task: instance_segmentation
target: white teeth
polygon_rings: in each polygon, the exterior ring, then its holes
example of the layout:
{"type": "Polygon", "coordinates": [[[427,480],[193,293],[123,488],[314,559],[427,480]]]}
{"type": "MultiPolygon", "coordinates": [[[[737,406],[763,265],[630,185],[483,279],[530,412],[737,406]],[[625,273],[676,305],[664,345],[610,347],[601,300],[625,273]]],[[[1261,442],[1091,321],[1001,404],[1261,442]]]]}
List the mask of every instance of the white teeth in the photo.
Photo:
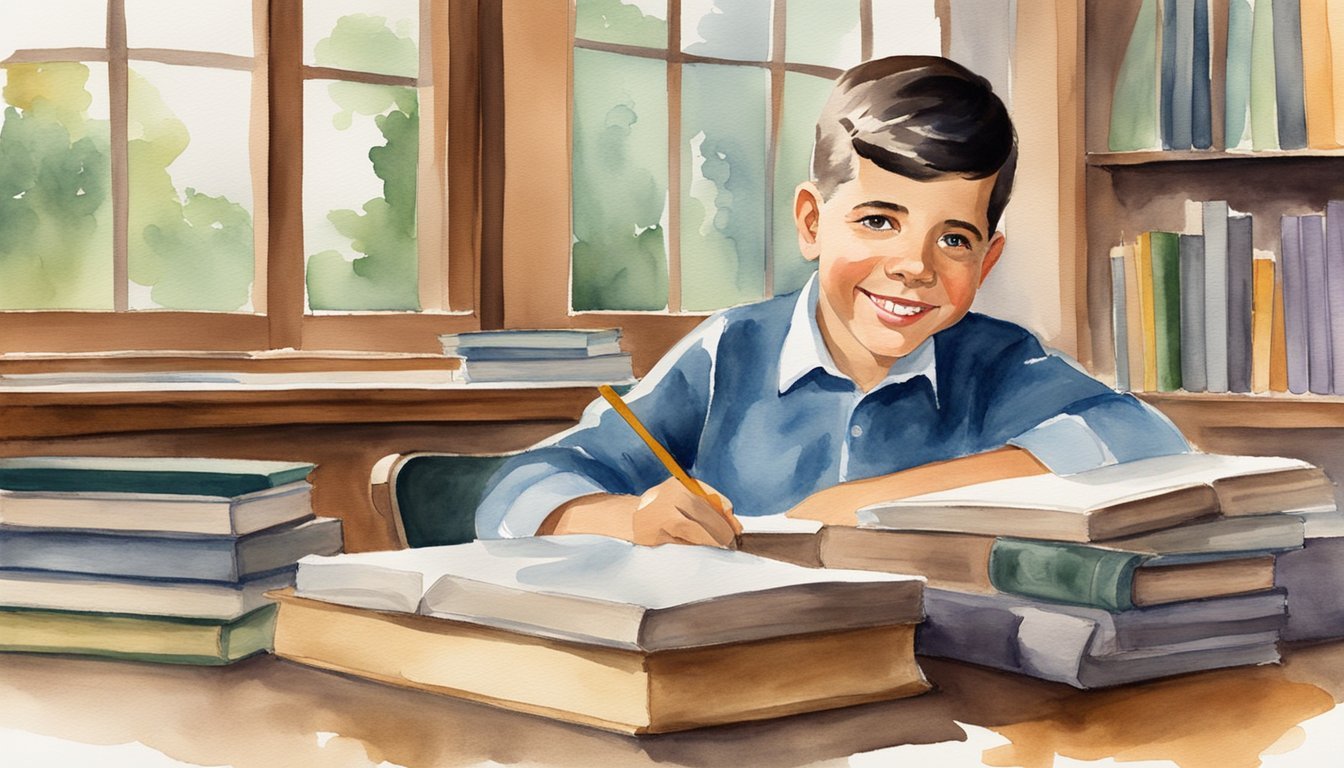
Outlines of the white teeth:
{"type": "Polygon", "coordinates": [[[909,317],[919,314],[925,310],[921,307],[908,306],[899,304],[889,299],[883,299],[876,297],[872,297],[875,303],[889,313],[901,316],[909,317]]]}

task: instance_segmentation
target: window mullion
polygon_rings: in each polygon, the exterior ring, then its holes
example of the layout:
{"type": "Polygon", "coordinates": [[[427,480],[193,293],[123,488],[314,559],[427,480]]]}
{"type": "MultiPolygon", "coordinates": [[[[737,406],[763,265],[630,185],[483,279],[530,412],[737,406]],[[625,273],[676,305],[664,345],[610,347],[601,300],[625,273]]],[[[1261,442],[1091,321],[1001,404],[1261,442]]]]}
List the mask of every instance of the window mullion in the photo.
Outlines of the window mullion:
{"type": "Polygon", "coordinates": [[[303,254],[302,178],[303,160],[303,115],[298,105],[303,105],[302,48],[302,0],[271,0],[269,10],[268,60],[269,112],[268,212],[269,216],[265,310],[268,321],[271,348],[302,348],[302,323],[305,307],[304,295],[305,273],[303,254]]]}
{"type": "Polygon", "coordinates": [[[682,0],[668,0],[668,22],[669,42],[667,84],[669,100],[668,119],[668,221],[667,242],[669,279],[668,284],[668,311],[672,313],[680,312],[682,307],[681,266],[681,178],[682,76],[682,0]]]}
{"type": "MultiPolygon", "coordinates": [[[[773,222],[775,199],[775,181],[785,86],[785,46],[787,23],[787,0],[774,0],[772,20],[770,58],[770,95],[768,128],[764,188],[765,222],[773,222]]],[[[764,230],[763,249],[764,253],[763,296],[769,299],[775,292],[774,227],[767,225],[764,230]]]]}
{"type": "Polygon", "coordinates": [[[129,311],[129,164],[128,131],[129,73],[124,0],[109,0],[107,10],[107,45],[108,51],[110,164],[113,212],[113,305],[115,312],[129,311]]]}

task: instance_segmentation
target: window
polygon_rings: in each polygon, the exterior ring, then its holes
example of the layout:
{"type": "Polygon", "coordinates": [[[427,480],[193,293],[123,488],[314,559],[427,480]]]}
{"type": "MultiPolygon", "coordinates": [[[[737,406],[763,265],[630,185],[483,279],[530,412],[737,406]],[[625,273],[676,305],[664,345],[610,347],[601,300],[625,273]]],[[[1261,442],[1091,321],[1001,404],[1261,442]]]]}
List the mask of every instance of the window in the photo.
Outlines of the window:
{"type": "Polygon", "coordinates": [[[450,150],[476,146],[475,3],[452,0],[63,0],[5,0],[0,12],[0,311],[0,350],[353,348],[434,350],[436,333],[475,326],[475,154],[450,150]],[[450,66],[461,89],[449,94],[450,66]]]}
{"type": "Polygon", "coordinates": [[[937,55],[942,49],[942,29],[933,1],[894,0],[577,0],[573,40],[572,221],[571,310],[704,312],[798,289],[813,271],[797,250],[792,211],[794,185],[807,177],[813,127],[833,80],[845,69],[867,59],[896,53],[937,55]]]}

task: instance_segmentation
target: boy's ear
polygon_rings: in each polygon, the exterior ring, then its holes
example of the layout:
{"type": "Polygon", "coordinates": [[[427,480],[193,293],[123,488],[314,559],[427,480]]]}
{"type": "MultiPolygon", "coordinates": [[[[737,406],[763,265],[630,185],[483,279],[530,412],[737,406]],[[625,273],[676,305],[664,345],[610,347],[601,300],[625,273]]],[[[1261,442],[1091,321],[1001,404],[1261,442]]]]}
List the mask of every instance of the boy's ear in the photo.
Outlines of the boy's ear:
{"type": "Polygon", "coordinates": [[[992,269],[998,261],[1002,254],[1006,243],[1006,236],[1001,232],[995,232],[990,240],[989,246],[982,261],[980,275],[981,286],[992,269]]]}
{"type": "Polygon", "coordinates": [[[814,261],[820,257],[820,249],[817,238],[822,202],[822,195],[814,183],[806,180],[795,189],[794,216],[799,238],[799,246],[805,260],[814,261]]]}

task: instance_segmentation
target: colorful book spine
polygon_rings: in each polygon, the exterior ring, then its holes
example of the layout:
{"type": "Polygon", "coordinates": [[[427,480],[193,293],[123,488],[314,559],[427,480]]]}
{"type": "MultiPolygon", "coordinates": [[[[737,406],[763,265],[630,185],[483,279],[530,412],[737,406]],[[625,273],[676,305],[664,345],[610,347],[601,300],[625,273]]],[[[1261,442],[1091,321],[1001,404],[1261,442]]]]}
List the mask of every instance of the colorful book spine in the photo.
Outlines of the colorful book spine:
{"type": "Polygon", "coordinates": [[[1193,144],[1193,108],[1195,17],[1196,0],[1168,0],[1164,4],[1164,33],[1171,32],[1175,36],[1163,38],[1163,56],[1164,60],[1163,79],[1164,100],[1170,93],[1170,105],[1164,109],[1164,127],[1168,130],[1166,147],[1175,150],[1189,150],[1193,144]],[[1166,67],[1170,60],[1170,76],[1166,67]],[[1172,82],[1168,85],[1169,76],[1172,82]]]}
{"type": "Polygon", "coordinates": [[[1123,611],[1133,609],[1133,587],[1135,571],[1148,559],[1144,554],[1051,542],[1000,538],[996,540],[991,550],[988,568],[991,584],[1001,592],[1056,602],[1089,606],[1109,611],[1123,611]]]}
{"type": "Polygon", "coordinates": [[[1141,298],[1141,317],[1144,353],[1143,386],[1144,391],[1157,391],[1158,385],[1157,350],[1157,342],[1155,321],[1156,311],[1152,263],[1152,246],[1151,233],[1142,233],[1139,238],[1136,255],[1141,298]]]}
{"type": "Polygon", "coordinates": [[[1210,0],[1207,15],[1209,19],[1209,70],[1211,114],[1211,147],[1221,149],[1228,146],[1225,135],[1226,93],[1226,64],[1228,57],[1228,46],[1230,15],[1230,0],[1210,0]]]}
{"type": "Polygon", "coordinates": [[[1204,235],[1205,276],[1204,280],[1205,310],[1205,338],[1204,345],[1207,391],[1221,393],[1228,391],[1228,326],[1227,307],[1228,285],[1228,206],[1226,201],[1210,201],[1204,203],[1202,229],[1204,235]]]}
{"type": "Polygon", "coordinates": [[[1132,391],[1142,391],[1144,387],[1143,379],[1145,368],[1144,307],[1143,303],[1138,264],[1137,242],[1130,242],[1121,247],[1124,260],[1126,301],[1127,312],[1126,317],[1129,369],[1129,386],[1132,391]]]}
{"type": "Polygon", "coordinates": [[[1226,50],[1224,76],[1224,146],[1230,149],[1247,146],[1251,138],[1250,105],[1252,78],[1252,44],[1253,12],[1250,0],[1229,0],[1226,50]]]}
{"type": "Polygon", "coordinates": [[[1181,299],[1179,279],[1180,267],[1179,239],[1175,232],[1150,232],[1150,242],[1153,276],[1155,350],[1157,357],[1157,391],[1175,391],[1181,389],[1181,330],[1180,307],[1181,299]]]}
{"type": "Polygon", "coordinates": [[[1279,148],[1275,67],[1274,22],[1271,0],[1256,0],[1253,4],[1253,18],[1250,63],[1251,86],[1250,95],[1251,145],[1254,150],[1271,150],[1279,148]]]}
{"type": "Polygon", "coordinates": [[[1231,215],[1227,221],[1227,365],[1228,392],[1244,392],[1251,391],[1252,339],[1251,319],[1253,302],[1253,245],[1252,218],[1248,215],[1231,215]]]}
{"type": "Polygon", "coordinates": [[[1279,146],[1283,149],[1300,149],[1307,147],[1307,129],[1303,96],[1304,90],[1303,43],[1299,0],[1272,0],[1274,70],[1279,146]]]}
{"type": "Polygon", "coordinates": [[[1111,277],[1113,346],[1115,360],[1116,382],[1116,389],[1126,391],[1131,389],[1128,351],[1127,320],[1128,309],[1126,303],[1124,253],[1124,246],[1113,246],[1109,256],[1111,277]]]}
{"type": "Polygon", "coordinates": [[[1213,146],[1214,138],[1210,72],[1211,46],[1212,42],[1209,13],[1209,0],[1194,0],[1193,17],[1191,108],[1192,132],[1192,147],[1196,149],[1208,149],[1213,146]]]}
{"type": "Polygon", "coordinates": [[[1274,310],[1275,262],[1271,253],[1257,252],[1253,264],[1252,357],[1252,391],[1258,393],[1270,392],[1274,310]]]}
{"type": "MultiPolygon", "coordinates": [[[[1159,111],[1162,149],[1188,149],[1188,141],[1183,147],[1177,144],[1177,122],[1180,117],[1177,105],[1181,97],[1177,89],[1182,75],[1179,59],[1180,11],[1181,0],[1164,0],[1160,3],[1162,15],[1162,23],[1159,35],[1160,63],[1159,68],[1160,96],[1159,111]]],[[[1188,89],[1184,95],[1186,113],[1184,117],[1188,120],[1188,89]]]]}
{"type": "Polygon", "coordinates": [[[1203,391],[1207,388],[1204,316],[1204,240],[1202,235],[1182,234],[1180,238],[1180,273],[1179,277],[1181,301],[1180,325],[1181,331],[1181,374],[1182,386],[1185,390],[1195,392],[1203,391]]]}
{"type": "MultiPolygon", "coordinates": [[[[1327,0],[1327,21],[1332,78],[1332,83],[1344,84],[1344,0],[1327,0]]],[[[1334,142],[1335,146],[1344,146],[1344,95],[1336,95],[1332,103],[1333,110],[1334,142]]]]}
{"type": "Polygon", "coordinates": [[[1303,52],[1304,102],[1308,145],[1313,148],[1324,149],[1339,146],[1335,136],[1335,119],[1333,73],[1330,32],[1328,17],[1328,0],[1301,0],[1301,40],[1303,52]]]}
{"type": "Polygon", "coordinates": [[[1327,203],[1325,218],[1326,240],[1326,255],[1325,262],[1328,297],[1329,323],[1331,338],[1332,381],[1334,394],[1344,394],[1344,200],[1332,200],[1327,203]]]}
{"type": "Polygon", "coordinates": [[[1160,146],[1158,131],[1157,51],[1159,18],[1157,0],[1143,0],[1139,7],[1113,92],[1108,139],[1110,151],[1136,151],[1160,146]]]}
{"type": "Polygon", "coordinates": [[[1329,394],[1332,390],[1332,346],[1326,259],[1325,218],[1321,213],[1299,216],[1300,255],[1304,268],[1306,300],[1306,329],[1308,353],[1308,390],[1317,394],[1329,394]]]}
{"type": "Polygon", "coordinates": [[[1273,303],[1273,314],[1271,331],[1269,385],[1270,392],[1288,392],[1288,372],[1286,326],[1286,313],[1284,301],[1284,263],[1282,255],[1275,265],[1274,276],[1273,303]]]}
{"type": "Polygon", "coordinates": [[[1287,390],[1295,394],[1305,393],[1308,388],[1308,352],[1307,327],[1309,322],[1305,265],[1301,248],[1299,217],[1285,214],[1281,219],[1281,244],[1283,279],[1283,293],[1287,390]]]}

